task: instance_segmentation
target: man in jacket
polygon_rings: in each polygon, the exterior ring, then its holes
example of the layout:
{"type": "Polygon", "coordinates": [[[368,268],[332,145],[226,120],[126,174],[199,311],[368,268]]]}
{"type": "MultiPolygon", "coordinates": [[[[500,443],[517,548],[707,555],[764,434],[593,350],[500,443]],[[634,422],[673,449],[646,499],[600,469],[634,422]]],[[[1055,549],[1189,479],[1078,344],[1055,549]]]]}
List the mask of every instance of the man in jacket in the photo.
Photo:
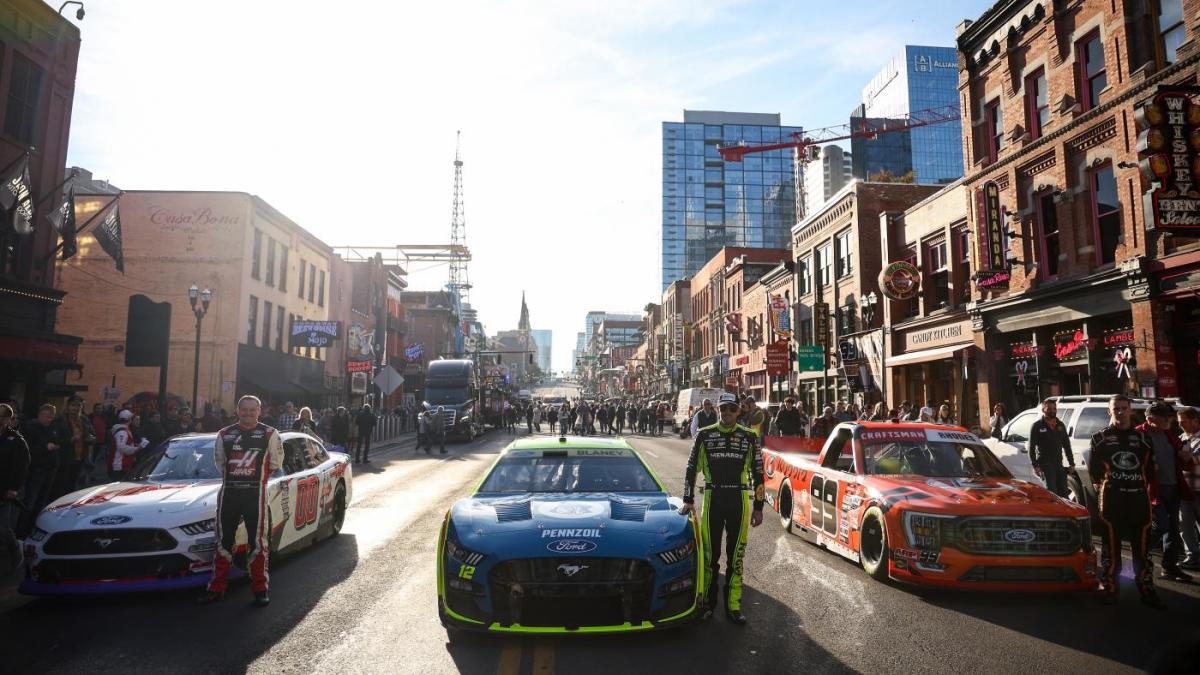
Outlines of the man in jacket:
{"type": "Polygon", "coordinates": [[[715,580],[720,568],[720,547],[723,535],[726,541],[725,590],[726,616],[736,624],[743,625],[747,622],[740,609],[742,590],[743,562],[749,527],[756,527],[761,524],[765,496],[762,458],[758,438],[753,432],[737,423],[739,408],[735,395],[726,393],[720,396],[720,423],[699,429],[686,468],[681,514],[687,515],[694,507],[695,478],[698,470],[704,473],[703,508],[700,517],[703,563],[709,567],[707,586],[704,590],[705,603],[704,618],[711,616],[715,602],[715,580]],[[753,490],[753,511],[751,511],[751,490],[753,490]]]}
{"type": "Polygon", "coordinates": [[[339,406],[330,425],[330,440],[333,445],[340,446],[343,451],[349,453],[350,418],[347,409],[343,406],[339,406]]]}
{"type": "Polygon", "coordinates": [[[742,413],[739,419],[739,423],[752,431],[761,439],[765,431],[767,417],[766,413],[757,406],[755,397],[751,395],[747,395],[741,402],[741,407],[742,413]]]}
{"type": "Polygon", "coordinates": [[[432,414],[429,421],[429,428],[427,432],[427,446],[430,450],[435,440],[439,445],[439,451],[442,455],[446,453],[445,441],[446,433],[446,419],[444,407],[439,405],[432,414]]]}
{"type": "Polygon", "coordinates": [[[52,500],[74,491],[79,487],[81,471],[85,461],[89,459],[96,440],[91,421],[82,415],[83,399],[72,395],[65,410],[54,421],[56,434],[64,441],[59,450],[59,465],[51,495],[52,500]]]}
{"type": "Polygon", "coordinates": [[[810,436],[815,439],[823,439],[828,437],[839,422],[834,416],[834,410],[832,406],[825,406],[822,416],[816,418],[812,423],[810,436]]]}
{"type": "Polygon", "coordinates": [[[795,399],[789,396],[784,399],[783,405],[777,413],[773,423],[774,427],[780,435],[787,436],[803,436],[803,429],[800,412],[795,406],[795,399]]]}
{"type": "Polygon", "coordinates": [[[20,505],[20,494],[26,480],[30,459],[29,449],[25,440],[16,428],[16,414],[9,404],[0,404],[0,530],[17,531],[21,512],[20,505]]]}
{"type": "Polygon", "coordinates": [[[1160,578],[1170,580],[1191,581],[1192,577],[1180,569],[1179,562],[1182,545],[1179,524],[1179,516],[1181,501],[1195,499],[1186,476],[1194,466],[1192,456],[1184,450],[1182,442],[1170,431],[1170,419],[1174,414],[1174,408],[1169,404],[1161,402],[1152,405],[1148,410],[1146,422],[1136,428],[1147,438],[1153,448],[1157,473],[1150,476],[1152,482],[1150,490],[1155,535],[1162,537],[1162,568],[1160,578]]]}
{"type": "Polygon", "coordinates": [[[369,454],[373,432],[377,421],[370,404],[365,404],[355,418],[355,425],[358,432],[357,441],[355,445],[355,461],[369,463],[369,454]]]}
{"type": "Polygon", "coordinates": [[[144,438],[139,444],[131,428],[135,415],[130,410],[122,410],[118,416],[118,423],[110,430],[111,448],[108,460],[109,476],[110,480],[117,481],[125,480],[129,471],[133,466],[136,460],[138,451],[149,444],[144,438]]]}
{"type": "Polygon", "coordinates": [[[54,423],[56,408],[48,403],[42,405],[39,409],[37,418],[26,423],[22,430],[22,434],[28,445],[30,458],[24,486],[23,499],[24,505],[18,534],[23,538],[29,534],[39,512],[47,504],[59,464],[59,451],[64,442],[60,437],[54,423]]]}
{"type": "Polygon", "coordinates": [[[1047,489],[1061,497],[1068,497],[1067,474],[1075,472],[1075,462],[1068,435],[1065,426],[1056,416],[1057,410],[1054,399],[1047,399],[1041,403],[1042,417],[1035,421],[1031,427],[1027,444],[1028,454],[1035,473],[1045,481],[1047,489]],[[1065,457],[1068,467],[1062,466],[1065,457]]]}
{"type": "Polygon", "coordinates": [[[690,422],[690,435],[693,439],[697,437],[700,429],[714,425],[719,421],[719,417],[712,400],[705,398],[702,403],[701,409],[695,412],[690,422]]]}
{"type": "Polygon", "coordinates": [[[1187,476],[1187,483],[1193,494],[1191,501],[1181,501],[1180,516],[1181,533],[1187,550],[1187,557],[1179,566],[1184,569],[1200,569],[1200,538],[1197,534],[1197,526],[1200,521],[1200,411],[1192,407],[1184,407],[1179,412],[1179,423],[1183,431],[1180,438],[1186,451],[1192,455],[1192,467],[1187,476]]]}
{"type": "Polygon", "coordinates": [[[1100,575],[1103,601],[1107,604],[1116,603],[1119,577],[1122,540],[1130,543],[1135,583],[1144,603],[1161,609],[1162,603],[1154,589],[1152,567],[1148,553],[1148,542],[1151,519],[1151,505],[1150,492],[1156,470],[1154,448],[1142,433],[1131,426],[1132,408],[1129,398],[1118,394],[1109,401],[1110,424],[1092,436],[1088,464],[1089,474],[1098,494],[1101,544],[1100,575]]]}
{"type": "Polygon", "coordinates": [[[214,462],[222,477],[222,486],[219,494],[215,533],[217,549],[213,559],[213,575],[206,592],[196,600],[201,605],[221,600],[226,591],[238,526],[244,524],[247,534],[247,569],[250,576],[255,605],[263,607],[269,604],[268,581],[270,528],[267,484],[272,475],[281,470],[284,453],[279,431],[260,422],[261,402],[254,396],[243,396],[238,402],[238,423],[218,431],[215,443],[214,462]]]}

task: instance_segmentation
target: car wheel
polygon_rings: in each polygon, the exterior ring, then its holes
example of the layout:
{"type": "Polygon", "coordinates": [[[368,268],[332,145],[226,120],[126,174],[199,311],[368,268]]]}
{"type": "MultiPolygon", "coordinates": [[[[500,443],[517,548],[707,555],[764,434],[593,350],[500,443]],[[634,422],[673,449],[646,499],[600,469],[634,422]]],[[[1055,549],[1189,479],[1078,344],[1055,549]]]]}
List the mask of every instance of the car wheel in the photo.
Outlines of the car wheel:
{"type": "Polygon", "coordinates": [[[793,505],[792,492],[788,483],[786,481],[781,488],[778,499],[778,511],[780,518],[780,523],[784,530],[790,534],[793,530],[793,505]]]}
{"type": "Polygon", "coordinates": [[[333,511],[331,525],[331,532],[330,537],[337,536],[342,530],[344,523],[347,505],[346,504],[346,491],[343,483],[339,483],[333,499],[333,511]]]}
{"type": "Polygon", "coordinates": [[[886,529],[882,512],[876,507],[871,507],[864,517],[860,533],[860,564],[867,573],[876,580],[886,580],[888,576],[888,555],[886,529]]]}

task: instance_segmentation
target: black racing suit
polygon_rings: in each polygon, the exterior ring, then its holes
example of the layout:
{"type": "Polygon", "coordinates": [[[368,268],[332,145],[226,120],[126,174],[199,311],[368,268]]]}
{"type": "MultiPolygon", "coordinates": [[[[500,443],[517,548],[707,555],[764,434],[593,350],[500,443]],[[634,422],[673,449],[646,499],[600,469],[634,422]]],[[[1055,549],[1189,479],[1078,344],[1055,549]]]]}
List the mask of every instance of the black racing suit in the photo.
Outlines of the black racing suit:
{"type": "Polygon", "coordinates": [[[704,505],[701,515],[701,538],[703,549],[703,563],[708,575],[705,591],[705,605],[710,609],[713,605],[714,582],[719,571],[720,549],[722,534],[726,536],[726,606],[728,610],[739,610],[742,591],[743,564],[750,517],[750,487],[754,490],[754,511],[762,512],[764,501],[763,461],[757,436],[751,430],[739,425],[726,427],[718,423],[698,430],[686,469],[683,501],[689,504],[694,503],[694,487],[697,469],[703,473],[706,483],[704,487],[704,505]]]}
{"type": "Polygon", "coordinates": [[[267,485],[271,474],[281,468],[284,454],[278,430],[261,423],[247,429],[237,424],[222,429],[217,435],[214,462],[224,478],[219,495],[216,528],[217,549],[214,557],[213,576],[207,589],[216,593],[224,593],[227,587],[227,577],[232,562],[238,524],[244,522],[247,534],[247,567],[251,577],[253,592],[267,591],[268,581],[269,547],[267,485]]]}
{"type": "Polygon", "coordinates": [[[1120,429],[1111,424],[1092,436],[1088,467],[1091,480],[1097,485],[1098,507],[1102,539],[1100,576],[1107,594],[1116,594],[1120,568],[1120,545],[1122,540],[1129,541],[1136,585],[1142,596],[1153,595],[1152,567],[1147,548],[1152,519],[1149,485],[1156,475],[1153,447],[1148,439],[1136,429],[1120,429]]]}

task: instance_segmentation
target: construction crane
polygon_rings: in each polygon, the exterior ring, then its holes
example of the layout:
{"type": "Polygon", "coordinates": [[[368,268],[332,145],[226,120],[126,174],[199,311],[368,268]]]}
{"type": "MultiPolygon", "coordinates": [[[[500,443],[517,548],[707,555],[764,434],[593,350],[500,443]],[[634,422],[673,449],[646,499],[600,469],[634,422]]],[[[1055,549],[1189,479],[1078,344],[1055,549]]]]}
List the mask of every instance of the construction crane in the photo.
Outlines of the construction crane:
{"type": "Polygon", "coordinates": [[[799,168],[800,187],[797,191],[797,218],[802,219],[806,214],[803,184],[804,165],[818,158],[816,151],[820,145],[840,140],[855,139],[873,140],[880,134],[904,131],[961,119],[959,107],[953,105],[916,111],[898,117],[880,118],[852,118],[851,123],[791,133],[791,141],[771,144],[750,146],[743,142],[717,147],[724,161],[741,162],[746,155],[784,149],[795,150],[799,168]]]}

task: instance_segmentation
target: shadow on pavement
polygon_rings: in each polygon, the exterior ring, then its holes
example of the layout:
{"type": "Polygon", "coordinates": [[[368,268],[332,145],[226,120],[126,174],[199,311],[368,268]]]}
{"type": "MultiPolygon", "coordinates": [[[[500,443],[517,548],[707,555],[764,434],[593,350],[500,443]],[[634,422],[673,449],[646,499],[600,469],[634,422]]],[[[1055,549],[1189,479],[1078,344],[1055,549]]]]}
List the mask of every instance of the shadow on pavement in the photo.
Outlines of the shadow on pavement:
{"type": "Polygon", "coordinates": [[[254,608],[247,579],[232,582],[225,598],[216,604],[198,607],[192,602],[200,590],[66,598],[41,598],[0,615],[0,646],[5,672],[41,672],[46,671],[139,673],[240,671],[286,635],[316,606],[328,589],[346,579],[358,565],[358,545],[353,535],[344,534],[290,554],[272,557],[270,575],[272,604],[266,608],[254,608]],[[135,653],[128,648],[131,642],[139,646],[135,653]]]}
{"type": "MultiPolygon", "coordinates": [[[[594,673],[724,673],[850,673],[855,672],[806,634],[801,625],[801,619],[790,607],[748,585],[743,588],[743,609],[749,619],[749,625],[738,626],[726,620],[720,609],[709,621],[661,631],[620,635],[563,635],[540,638],[553,648],[556,672],[577,674],[594,673]]],[[[481,650],[498,649],[508,640],[520,639],[509,636],[465,633],[446,643],[446,648],[462,673],[481,672],[477,656],[481,650]]],[[[526,638],[523,643],[526,662],[533,649],[535,640],[526,638]]]]}

